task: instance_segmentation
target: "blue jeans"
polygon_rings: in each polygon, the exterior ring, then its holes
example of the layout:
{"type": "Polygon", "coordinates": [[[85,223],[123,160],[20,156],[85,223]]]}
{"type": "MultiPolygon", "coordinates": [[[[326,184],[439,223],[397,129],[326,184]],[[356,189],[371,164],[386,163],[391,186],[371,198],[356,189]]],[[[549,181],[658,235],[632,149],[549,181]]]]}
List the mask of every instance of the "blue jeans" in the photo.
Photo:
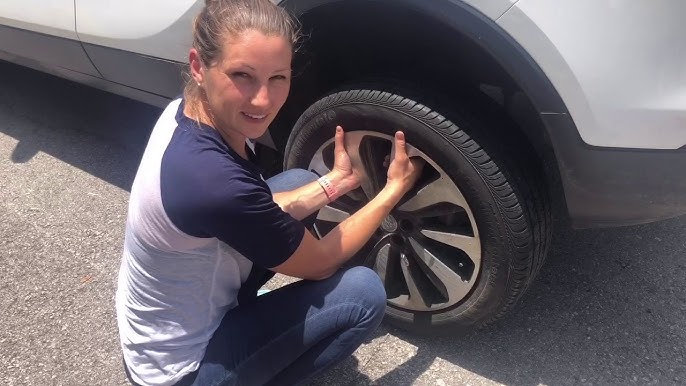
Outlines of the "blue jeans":
{"type": "MultiPolygon", "coordinates": [[[[350,356],[375,330],[382,320],[386,303],[386,293],[379,277],[370,269],[363,267],[353,267],[340,270],[329,278],[318,281],[302,280],[260,296],[227,312],[221,324],[210,341],[199,369],[183,378],[177,385],[290,385],[297,384],[350,356]]],[[[297,169],[287,171],[271,178],[267,182],[273,192],[288,191],[315,180],[317,176],[311,172],[297,169]]]]}

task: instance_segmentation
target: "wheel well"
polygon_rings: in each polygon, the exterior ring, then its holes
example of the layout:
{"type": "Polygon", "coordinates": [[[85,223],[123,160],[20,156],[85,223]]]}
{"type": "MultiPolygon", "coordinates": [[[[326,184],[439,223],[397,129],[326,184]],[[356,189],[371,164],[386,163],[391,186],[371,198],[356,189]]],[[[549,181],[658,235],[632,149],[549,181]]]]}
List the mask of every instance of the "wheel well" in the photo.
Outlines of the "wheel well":
{"type": "MultiPolygon", "coordinates": [[[[323,95],[346,84],[369,80],[401,80],[406,84],[447,97],[451,101],[441,101],[444,106],[454,101],[471,103],[478,99],[471,97],[477,94],[488,96],[493,103],[517,125],[511,125],[532,149],[547,178],[554,198],[564,197],[559,182],[559,173],[553,149],[544,125],[539,116],[540,107],[536,108],[527,94],[479,39],[475,39],[473,30],[468,32],[413,5],[411,1],[375,1],[347,0],[326,3],[304,11],[287,2],[286,7],[297,13],[302,26],[303,40],[294,59],[294,78],[290,97],[272,131],[272,136],[277,147],[283,149],[294,123],[304,110],[323,95]]],[[[470,8],[473,18],[486,19],[470,8]]]]}

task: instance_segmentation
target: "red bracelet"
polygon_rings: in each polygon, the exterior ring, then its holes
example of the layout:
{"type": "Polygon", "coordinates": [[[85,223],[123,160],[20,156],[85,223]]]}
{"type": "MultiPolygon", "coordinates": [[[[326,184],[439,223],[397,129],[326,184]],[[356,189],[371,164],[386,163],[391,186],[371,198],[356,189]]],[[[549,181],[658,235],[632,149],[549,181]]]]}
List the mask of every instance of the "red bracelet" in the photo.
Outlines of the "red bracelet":
{"type": "Polygon", "coordinates": [[[330,202],[334,201],[337,197],[338,192],[329,178],[325,176],[321,176],[317,181],[321,186],[324,190],[326,195],[330,202]]]}

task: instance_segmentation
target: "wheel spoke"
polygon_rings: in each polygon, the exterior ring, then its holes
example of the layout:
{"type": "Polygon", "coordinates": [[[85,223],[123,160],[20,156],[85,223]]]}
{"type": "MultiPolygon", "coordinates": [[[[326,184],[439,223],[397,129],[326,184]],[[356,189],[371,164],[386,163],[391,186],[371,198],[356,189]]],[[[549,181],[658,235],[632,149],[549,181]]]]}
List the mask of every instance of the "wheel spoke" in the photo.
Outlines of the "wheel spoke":
{"type": "Polygon", "coordinates": [[[481,251],[480,243],[478,238],[459,234],[428,230],[421,230],[420,232],[426,237],[461,250],[467,254],[472,261],[476,263],[480,261],[481,251]]]}
{"type": "Polygon", "coordinates": [[[325,233],[321,231],[319,226],[316,222],[313,226],[313,229],[315,233],[316,238],[320,240],[325,236],[325,233]]]}
{"type": "Polygon", "coordinates": [[[445,285],[448,293],[448,302],[455,301],[461,299],[469,292],[471,285],[463,279],[429,251],[424,248],[415,240],[410,237],[409,241],[413,250],[415,253],[417,258],[421,260],[429,270],[434,273],[439,280],[445,285]]]}
{"type": "Polygon", "coordinates": [[[402,273],[409,291],[409,298],[405,299],[406,304],[409,308],[418,309],[426,308],[430,306],[425,300],[417,284],[415,276],[417,274],[416,270],[411,270],[410,266],[410,262],[406,255],[403,252],[400,257],[401,259],[401,267],[402,273]]]}
{"type": "Polygon", "coordinates": [[[390,244],[385,244],[380,248],[376,254],[374,261],[374,269],[381,278],[382,283],[386,283],[386,279],[388,271],[389,266],[389,262],[390,244]]]}
{"type": "Polygon", "coordinates": [[[343,210],[332,207],[327,205],[320,209],[317,216],[317,220],[327,221],[330,222],[339,223],[350,217],[349,213],[343,210]]]}
{"type": "Polygon", "coordinates": [[[447,177],[442,175],[441,177],[434,181],[423,187],[412,197],[399,206],[398,210],[409,212],[418,211],[431,206],[446,202],[454,204],[464,208],[467,207],[466,201],[460,192],[454,186],[447,177]]]}
{"type": "Polygon", "coordinates": [[[316,153],[310,163],[309,169],[313,171],[320,176],[325,175],[331,171],[326,165],[324,161],[323,154],[324,149],[327,147],[325,146],[316,153]]]}
{"type": "Polygon", "coordinates": [[[466,212],[463,208],[449,203],[439,203],[434,205],[416,210],[416,211],[411,212],[412,217],[417,218],[426,218],[446,216],[457,214],[466,212]]]}

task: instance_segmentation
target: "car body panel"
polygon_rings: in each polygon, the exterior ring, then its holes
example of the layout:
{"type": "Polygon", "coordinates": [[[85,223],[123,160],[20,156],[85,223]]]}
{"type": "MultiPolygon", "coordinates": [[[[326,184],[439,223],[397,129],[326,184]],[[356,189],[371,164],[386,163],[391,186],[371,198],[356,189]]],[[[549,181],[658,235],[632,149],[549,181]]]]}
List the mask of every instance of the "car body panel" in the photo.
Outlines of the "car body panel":
{"type": "Polygon", "coordinates": [[[170,99],[180,95],[182,89],[183,75],[186,65],[178,62],[156,58],[131,52],[96,45],[84,44],[84,48],[93,62],[97,67],[103,78],[115,83],[127,86],[153,94],[170,99]]]}
{"type": "Polygon", "coordinates": [[[683,38],[686,33],[682,18],[686,11],[686,2],[679,0],[659,0],[648,2],[636,2],[584,0],[520,0],[498,20],[498,24],[522,46],[543,70],[560,94],[575,123],[584,142],[592,146],[647,149],[677,149],[686,145],[686,44],[683,38]]]}
{"type": "Polygon", "coordinates": [[[44,67],[56,67],[78,72],[92,76],[99,76],[98,72],[90,61],[78,40],[75,27],[74,5],[73,0],[2,0],[0,4],[0,49],[9,55],[13,55],[34,61],[44,67]]]}
{"type": "Polygon", "coordinates": [[[479,11],[492,20],[496,20],[515,4],[518,0],[463,0],[461,1],[471,6],[479,11]]]}
{"type": "Polygon", "coordinates": [[[0,50],[12,55],[30,60],[43,67],[64,69],[98,77],[100,76],[98,72],[89,59],[79,41],[52,36],[36,32],[0,25],[0,50]]]}
{"type": "Polygon", "coordinates": [[[52,66],[30,59],[5,52],[0,51],[0,59],[9,62],[30,68],[56,76],[109,92],[152,105],[160,107],[166,106],[170,100],[164,97],[106,80],[98,76],[94,76],[71,70],[56,66],[52,66]]]}
{"type": "Polygon", "coordinates": [[[579,228],[609,227],[631,225],[652,222],[686,214],[686,152],[679,150],[665,150],[594,147],[587,145],[581,140],[574,122],[568,114],[543,114],[542,118],[547,128],[554,147],[564,192],[567,209],[573,226],[579,228]]]}
{"type": "Polygon", "coordinates": [[[115,2],[96,2],[88,0],[76,0],[76,26],[78,34],[89,57],[105,79],[159,96],[169,98],[179,95],[182,89],[182,76],[191,43],[193,18],[200,10],[204,2],[193,0],[153,0],[142,2],[130,0],[122,0],[115,2]]]}
{"type": "Polygon", "coordinates": [[[76,29],[81,42],[137,53],[147,56],[179,62],[187,62],[188,54],[192,39],[192,21],[205,2],[201,0],[147,0],[142,2],[133,0],[123,0],[107,2],[87,0],[76,0],[76,29]]]}
{"type": "Polygon", "coordinates": [[[0,3],[0,25],[7,26],[73,40],[78,40],[75,28],[74,0],[2,0],[0,3]],[[40,8],[40,12],[35,11],[40,8]]]}

